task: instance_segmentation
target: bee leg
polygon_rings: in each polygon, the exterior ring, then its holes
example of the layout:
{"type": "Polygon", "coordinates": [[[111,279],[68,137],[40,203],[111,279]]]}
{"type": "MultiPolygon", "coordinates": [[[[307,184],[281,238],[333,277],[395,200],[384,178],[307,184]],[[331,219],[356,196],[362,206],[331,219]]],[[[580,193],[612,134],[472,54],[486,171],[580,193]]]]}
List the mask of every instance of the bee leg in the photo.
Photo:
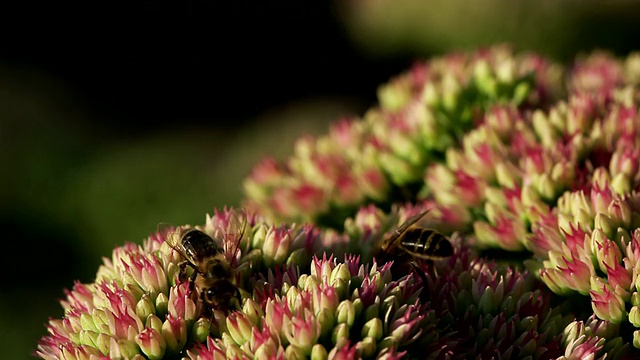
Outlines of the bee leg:
{"type": "Polygon", "coordinates": [[[238,288],[236,286],[235,293],[235,297],[238,301],[237,302],[237,308],[239,311],[242,307],[242,297],[240,292],[238,288]]]}
{"type": "Polygon", "coordinates": [[[179,275],[179,281],[182,283],[186,281],[187,281],[187,269],[186,269],[189,264],[189,262],[185,260],[185,261],[180,262],[179,267],[180,268],[179,275]]]}
{"type": "Polygon", "coordinates": [[[429,299],[429,284],[426,276],[425,275],[424,271],[420,269],[419,265],[417,264],[415,260],[411,260],[410,263],[413,268],[415,274],[416,274],[421,278],[422,284],[422,290],[420,294],[420,299],[423,304],[427,302],[429,299]]]}
{"type": "Polygon", "coordinates": [[[179,274],[179,279],[180,283],[184,283],[185,281],[190,280],[189,283],[189,288],[191,292],[193,292],[195,288],[195,279],[197,276],[198,272],[194,269],[194,270],[190,278],[188,277],[187,272],[187,266],[193,266],[190,262],[185,260],[186,261],[182,261],[179,265],[180,269],[179,274]]]}
{"type": "Polygon", "coordinates": [[[198,272],[194,270],[194,271],[191,277],[190,276],[189,288],[191,292],[193,292],[195,288],[195,280],[198,274],[198,272]]]}

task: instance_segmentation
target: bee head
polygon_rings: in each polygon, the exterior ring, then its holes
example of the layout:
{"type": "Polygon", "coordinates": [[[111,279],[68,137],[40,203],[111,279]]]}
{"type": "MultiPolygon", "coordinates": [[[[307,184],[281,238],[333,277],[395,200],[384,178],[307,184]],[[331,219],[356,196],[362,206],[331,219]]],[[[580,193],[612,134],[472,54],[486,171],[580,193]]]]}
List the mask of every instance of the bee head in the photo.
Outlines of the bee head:
{"type": "Polygon", "coordinates": [[[204,302],[214,308],[222,311],[226,313],[230,308],[234,299],[240,300],[240,294],[238,288],[229,281],[225,279],[222,279],[214,282],[211,286],[205,289],[202,294],[204,302]]]}

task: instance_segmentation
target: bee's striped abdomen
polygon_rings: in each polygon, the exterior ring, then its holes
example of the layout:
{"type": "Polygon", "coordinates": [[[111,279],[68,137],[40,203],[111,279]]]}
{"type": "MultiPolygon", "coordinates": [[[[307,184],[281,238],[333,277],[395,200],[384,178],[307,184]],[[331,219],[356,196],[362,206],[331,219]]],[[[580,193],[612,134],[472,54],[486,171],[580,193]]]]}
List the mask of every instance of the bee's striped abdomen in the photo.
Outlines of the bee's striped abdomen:
{"type": "Polygon", "coordinates": [[[432,260],[440,259],[451,256],[453,253],[453,248],[451,244],[445,236],[433,230],[418,227],[408,228],[400,240],[400,244],[409,254],[423,259],[432,260]]]}

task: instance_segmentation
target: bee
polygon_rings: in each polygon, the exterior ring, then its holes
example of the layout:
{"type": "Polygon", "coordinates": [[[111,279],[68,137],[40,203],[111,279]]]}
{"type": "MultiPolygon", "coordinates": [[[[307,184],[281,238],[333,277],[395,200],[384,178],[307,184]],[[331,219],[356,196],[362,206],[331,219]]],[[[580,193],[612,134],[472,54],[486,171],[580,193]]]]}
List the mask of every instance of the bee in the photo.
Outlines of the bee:
{"type": "Polygon", "coordinates": [[[392,273],[406,274],[409,270],[408,265],[420,277],[423,283],[423,295],[427,296],[427,280],[424,272],[417,263],[417,260],[423,260],[431,263],[435,260],[440,260],[453,255],[453,246],[445,236],[434,230],[414,225],[430,211],[426,210],[408,219],[391,234],[382,240],[380,257],[385,261],[393,260],[392,273]]]}
{"type": "Polygon", "coordinates": [[[230,218],[226,231],[212,237],[198,229],[182,229],[171,233],[167,236],[165,241],[169,246],[180,254],[185,259],[180,263],[179,282],[189,281],[189,287],[192,292],[196,290],[199,300],[204,304],[203,315],[213,315],[213,310],[219,310],[226,314],[232,309],[238,307],[241,302],[240,289],[234,284],[235,272],[235,256],[247,222],[246,215],[243,211],[243,221],[236,218],[230,218]],[[189,278],[187,270],[188,266],[194,270],[189,278]]]}

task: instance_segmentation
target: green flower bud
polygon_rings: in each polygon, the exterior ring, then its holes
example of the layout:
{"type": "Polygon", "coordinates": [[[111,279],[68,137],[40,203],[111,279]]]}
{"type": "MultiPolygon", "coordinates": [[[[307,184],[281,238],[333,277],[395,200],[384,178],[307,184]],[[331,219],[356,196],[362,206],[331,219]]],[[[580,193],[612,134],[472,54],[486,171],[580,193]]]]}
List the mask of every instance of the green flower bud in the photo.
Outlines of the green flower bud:
{"type": "Polygon", "coordinates": [[[629,322],[637,328],[640,328],[640,307],[638,306],[633,306],[628,314],[629,322]]]}
{"type": "Polygon", "coordinates": [[[79,334],[79,343],[84,345],[88,345],[94,347],[98,347],[97,345],[97,341],[99,333],[96,332],[91,330],[81,330],[79,334]]]}
{"type": "Polygon", "coordinates": [[[180,268],[176,263],[170,262],[167,266],[166,275],[169,280],[170,278],[170,282],[172,286],[175,286],[177,277],[180,272],[180,268]]]}
{"type": "Polygon", "coordinates": [[[156,307],[156,314],[161,318],[167,315],[168,314],[168,310],[169,298],[166,293],[159,293],[157,297],[155,302],[156,304],[155,309],[156,307]]]}
{"type": "Polygon", "coordinates": [[[383,324],[381,319],[376,317],[366,322],[363,326],[361,333],[362,337],[371,337],[377,341],[381,339],[383,334],[383,324]]]}
{"type": "Polygon", "coordinates": [[[324,308],[319,313],[317,316],[318,322],[320,326],[320,338],[324,338],[329,336],[334,327],[335,323],[334,313],[328,309],[324,308]]]}
{"type": "Polygon", "coordinates": [[[609,184],[615,193],[622,195],[627,194],[631,192],[632,183],[627,175],[623,173],[619,173],[614,176],[609,184]]]}
{"type": "Polygon", "coordinates": [[[481,293],[481,295],[478,301],[478,309],[483,313],[488,314],[492,314],[496,309],[500,305],[499,302],[495,301],[495,293],[493,287],[487,286],[481,293]]]}
{"type": "Polygon", "coordinates": [[[373,356],[375,354],[376,350],[376,341],[374,338],[370,337],[366,337],[361,341],[356,344],[356,349],[357,347],[358,351],[363,358],[369,358],[373,356]]]}
{"type": "Polygon", "coordinates": [[[398,338],[394,336],[388,336],[384,338],[379,342],[378,347],[381,353],[383,349],[396,348],[397,348],[398,344],[398,338]]]}
{"type": "Polygon", "coordinates": [[[83,313],[80,317],[80,322],[82,329],[95,331],[96,332],[100,332],[96,326],[94,322],[93,318],[90,314],[83,313]]]}
{"type": "Polygon", "coordinates": [[[302,288],[303,290],[312,291],[320,286],[322,280],[315,276],[309,276],[306,281],[305,286],[306,287],[302,288]]]}
{"type": "Polygon", "coordinates": [[[230,345],[226,345],[226,353],[225,355],[227,359],[242,359],[244,354],[244,353],[240,347],[234,344],[228,344],[230,345]]]}
{"type": "Polygon", "coordinates": [[[264,245],[265,237],[267,232],[269,228],[266,224],[261,224],[261,225],[257,227],[253,233],[252,242],[252,248],[257,249],[261,249],[264,245]]]}
{"type": "Polygon", "coordinates": [[[364,305],[361,298],[356,298],[353,302],[353,304],[355,312],[355,318],[358,318],[363,313],[364,309],[364,305]]]}
{"type": "Polygon", "coordinates": [[[181,318],[175,318],[171,315],[168,315],[165,321],[162,326],[162,334],[166,341],[167,346],[167,350],[173,353],[177,353],[181,351],[184,347],[186,343],[187,337],[187,328],[185,320],[181,318]]]}
{"type": "Polygon", "coordinates": [[[269,358],[275,354],[280,352],[283,351],[282,347],[277,347],[274,341],[267,341],[259,346],[255,351],[254,354],[254,359],[265,359],[269,358]]]}
{"type": "Polygon", "coordinates": [[[141,299],[137,302],[136,307],[136,313],[140,319],[146,319],[149,315],[157,313],[156,312],[156,311],[153,303],[149,297],[145,294],[144,294],[141,299]]]}
{"type": "Polygon", "coordinates": [[[325,360],[328,358],[328,354],[326,349],[325,349],[323,345],[319,344],[315,344],[312,348],[311,353],[311,360],[325,360]]]}
{"type": "Polygon", "coordinates": [[[226,323],[228,332],[235,343],[241,345],[250,339],[253,325],[250,321],[244,314],[239,312],[229,314],[226,319],[226,323]]]}
{"type": "Polygon", "coordinates": [[[261,319],[264,317],[264,312],[259,304],[255,302],[252,298],[245,298],[243,305],[242,311],[246,316],[252,324],[260,324],[261,319]]]}
{"type": "Polygon", "coordinates": [[[207,319],[201,317],[195,322],[192,328],[192,335],[195,341],[200,343],[204,343],[210,334],[211,328],[211,322],[207,319]]]}
{"type": "Polygon", "coordinates": [[[595,217],[594,222],[594,231],[599,229],[608,237],[613,238],[615,234],[615,231],[617,227],[614,221],[608,216],[602,213],[598,213],[595,217]]]}
{"type": "MultiPolygon", "coordinates": [[[[307,284],[306,284],[310,276],[307,274],[301,274],[298,279],[297,286],[301,289],[305,289],[307,288],[307,284]]],[[[282,293],[285,293],[285,295],[288,291],[283,289],[282,293]]]]}
{"type": "Polygon", "coordinates": [[[332,344],[337,345],[341,340],[345,340],[345,341],[349,339],[349,326],[345,323],[340,323],[333,329],[332,336],[332,344]]]}
{"type": "Polygon", "coordinates": [[[346,323],[349,327],[353,325],[356,315],[356,310],[354,306],[354,303],[349,300],[343,300],[338,306],[337,311],[336,322],[340,324],[341,323],[346,323]]]}
{"type": "Polygon", "coordinates": [[[145,328],[141,333],[136,336],[136,342],[144,354],[150,359],[159,359],[163,358],[165,351],[166,347],[166,343],[164,338],[161,333],[154,329],[150,328],[145,328]]]}
{"type": "Polygon", "coordinates": [[[338,296],[338,298],[345,298],[348,296],[349,292],[349,282],[348,280],[346,281],[341,278],[335,278],[330,285],[334,287],[338,296]]]}
{"type": "Polygon", "coordinates": [[[380,299],[377,295],[376,298],[376,302],[375,302],[365,309],[364,316],[366,321],[368,321],[375,318],[378,318],[380,309],[379,299],[380,299]]]}
{"type": "Polygon", "coordinates": [[[119,340],[112,339],[110,347],[110,353],[109,355],[113,358],[119,358],[130,359],[139,354],[139,348],[136,342],[125,339],[117,339],[119,340]]]}
{"type": "Polygon", "coordinates": [[[293,345],[288,345],[285,351],[285,355],[287,359],[294,359],[292,360],[298,359],[302,360],[307,358],[303,350],[293,345]]]}
{"type": "Polygon", "coordinates": [[[263,256],[262,251],[262,250],[258,248],[259,249],[253,249],[245,255],[243,253],[242,261],[240,265],[247,263],[249,263],[251,268],[255,269],[260,268],[262,261],[263,256]]]}
{"type": "MultiPolygon", "coordinates": [[[[102,354],[106,354],[110,352],[109,351],[111,345],[110,343],[112,339],[110,336],[104,333],[100,333],[97,338],[96,340],[96,344],[98,348],[102,354]]],[[[164,343],[164,339],[163,338],[162,343],[164,343]]]]}
{"type": "Polygon", "coordinates": [[[162,328],[163,324],[162,320],[154,314],[150,314],[146,319],[145,327],[154,329],[159,332],[162,332],[162,328]]]}
{"type": "Polygon", "coordinates": [[[333,269],[329,278],[329,284],[333,286],[335,286],[334,284],[338,279],[342,280],[346,283],[348,283],[351,279],[351,275],[349,270],[346,264],[342,263],[338,263],[333,269]]]}
{"type": "Polygon", "coordinates": [[[113,313],[109,310],[97,309],[92,310],[92,318],[95,325],[96,329],[101,329],[98,331],[104,331],[103,328],[110,329],[109,323],[110,324],[113,317],[113,313]]]}

